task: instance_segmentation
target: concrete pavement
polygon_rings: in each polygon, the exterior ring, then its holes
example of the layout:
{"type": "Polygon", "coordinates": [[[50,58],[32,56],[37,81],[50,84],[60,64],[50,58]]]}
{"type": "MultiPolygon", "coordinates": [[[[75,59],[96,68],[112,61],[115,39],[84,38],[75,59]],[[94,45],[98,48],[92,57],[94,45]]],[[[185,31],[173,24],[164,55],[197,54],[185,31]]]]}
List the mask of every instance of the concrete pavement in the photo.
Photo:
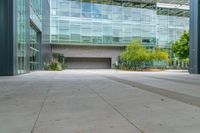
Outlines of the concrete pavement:
{"type": "Polygon", "coordinates": [[[190,75],[186,72],[175,71],[153,72],[133,72],[109,70],[67,70],[59,72],[35,72],[14,77],[0,77],[0,133],[87,133],[173,133],[199,133],[200,129],[200,75],[190,75]]]}

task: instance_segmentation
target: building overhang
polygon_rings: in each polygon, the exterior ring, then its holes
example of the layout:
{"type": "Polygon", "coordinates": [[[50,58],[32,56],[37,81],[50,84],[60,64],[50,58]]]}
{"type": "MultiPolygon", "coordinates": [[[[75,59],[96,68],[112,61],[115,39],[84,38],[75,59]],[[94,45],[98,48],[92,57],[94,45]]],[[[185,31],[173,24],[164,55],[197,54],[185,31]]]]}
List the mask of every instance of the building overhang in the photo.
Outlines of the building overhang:
{"type": "Polygon", "coordinates": [[[157,3],[157,7],[162,8],[175,9],[189,10],[189,8],[190,10],[189,5],[173,4],[167,3],[157,3]]]}

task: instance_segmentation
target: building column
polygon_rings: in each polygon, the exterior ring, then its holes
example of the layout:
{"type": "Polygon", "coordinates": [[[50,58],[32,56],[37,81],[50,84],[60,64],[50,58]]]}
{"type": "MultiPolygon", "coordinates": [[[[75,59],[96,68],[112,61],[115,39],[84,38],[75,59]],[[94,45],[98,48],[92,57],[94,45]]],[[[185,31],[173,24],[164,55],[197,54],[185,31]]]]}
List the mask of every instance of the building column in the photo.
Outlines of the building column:
{"type": "Polygon", "coordinates": [[[198,0],[190,0],[190,61],[189,72],[192,74],[200,74],[200,52],[199,54],[200,50],[200,33],[199,35],[200,29],[200,1],[198,0]]]}
{"type": "Polygon", "coordinates": [[[0,76],[9,76],[16,75],[16,62],[17,53],[16,55],[17,37],[17,5],[16,0],[0,0],[0,48],[0,76]]]}

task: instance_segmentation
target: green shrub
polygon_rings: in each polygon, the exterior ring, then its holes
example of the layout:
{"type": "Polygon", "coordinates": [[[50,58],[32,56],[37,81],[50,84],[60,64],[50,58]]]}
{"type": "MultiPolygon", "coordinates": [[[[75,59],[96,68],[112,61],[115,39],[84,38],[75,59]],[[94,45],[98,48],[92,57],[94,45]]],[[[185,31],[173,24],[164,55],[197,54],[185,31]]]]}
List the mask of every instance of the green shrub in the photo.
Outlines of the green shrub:
{"type": "Polygon", "coordinates": [[[169,56],[167,52],[166,51],[159,48],[153,49],[148,49],[143,45],[141,40],[137,40],[128,44],[127,48],[123,51],[120,57],[119,66],[120,69],[133,70],[140,70],[152,68],[154,67],[154,62],[168,62],[168,58],[169,56]]]}
{"type": "Polygon", "coordinates": [[[50,68],[49,63],[44,63],[44,67],[43,65],[44,69],[45,70],[50,70],[50,68]]]}
{"type": "Polygon", "coordinates": [[[62,68],[62,64],[57,61],[54,60],[49,63],[44,64],[44,69],[47,70],[56,71],[60,71],[64,68],[62,68]]]}
{"type": "Polygon", "coordinates": [[[53,53],[52,56],[52,61],[48,63],[45,63],[44,66],[44,70],[56,71],[60,71],[67,68],[67,64],[65,64],[65,58],[63,54],[59,53],[53,53]]]}
{"type": "Polygon", "coordinates": [[[55,60],[59,62],[60,63],[64,64],[64,55],[60,53],[52,53],[53,60],[55,60]]]}

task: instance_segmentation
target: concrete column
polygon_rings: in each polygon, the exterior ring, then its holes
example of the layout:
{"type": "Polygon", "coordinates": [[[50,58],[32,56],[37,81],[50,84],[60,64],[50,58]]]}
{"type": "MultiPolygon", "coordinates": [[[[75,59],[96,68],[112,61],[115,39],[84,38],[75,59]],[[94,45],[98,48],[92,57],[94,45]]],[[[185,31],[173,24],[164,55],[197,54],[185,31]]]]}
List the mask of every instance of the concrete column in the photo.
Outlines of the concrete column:
{"type": "Polygon", "coordinates": [[[0,76],[9,76],[16,75],[16,62],[17,56],[16,52],[17,40],[17,5],[16,0],[0,0],[0,48],[0,76]]]}
{"type": "Polygon", "coordinates": [[[52,53],[50,42],[50,5],[49,0],[42,0],[42,37],[41,52],[41,68],[43,68],[43,66],[44,62],[48,62],[51,61],[52,53]]]}
{"type": "Polygon", "coordinates": [[[200,1],[198,0],[190,0],[190,61],[189,72],[193,74],[200,74],[200,52],[199,54],[200,48],[200,33],[199,35],[200,29],[200,8],[199,10],[200,5],[200,1]]]}

